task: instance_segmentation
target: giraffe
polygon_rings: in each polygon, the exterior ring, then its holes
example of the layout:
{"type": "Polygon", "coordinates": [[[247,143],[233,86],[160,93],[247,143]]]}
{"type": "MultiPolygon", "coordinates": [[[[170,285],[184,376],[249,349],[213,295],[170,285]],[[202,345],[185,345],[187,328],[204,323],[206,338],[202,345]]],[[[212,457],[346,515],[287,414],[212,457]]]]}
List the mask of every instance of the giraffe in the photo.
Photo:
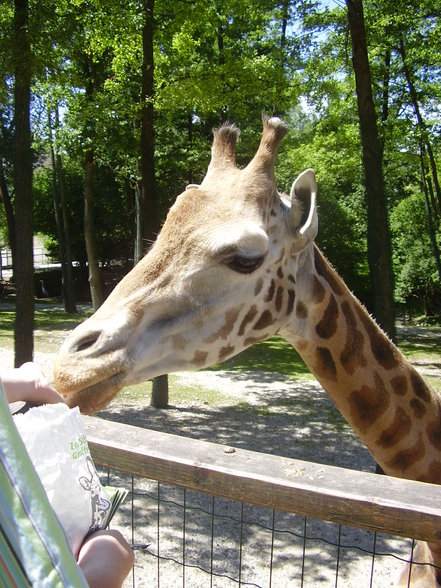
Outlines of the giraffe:
{"type": "MultiPolygon", "coordinates": [[[[318,228],[315,174],[307,169],[295,179],[289,196],[278,193],[273,170],[278,147],[289,127],[280,119],[264,117],[261,141],[255,156],[243,170],[236,165],[235,148],[240,130],[226,123],[214,132],[211,161],[201,185],[192,185],[178,196],[152,249],[119,284],[96,313],[72,332],[61,347],[54,368],[56,386],[71,406],[79,406],[83,412],[92,413],[109,402],[121,388],[169,372],[199,369],[223,361],[255,343],[279,333],[299,352],[306,364],[388,475],[441,484],[441,404],[437,395],[385,335],[314,244],[318,228]]],[[[432,566],[412,566],[412,586],[441,586],[441,571],[432,566]]],[[[441,544],[418,544],[421,551],[433,564],[441,565],[441,544]]]]}

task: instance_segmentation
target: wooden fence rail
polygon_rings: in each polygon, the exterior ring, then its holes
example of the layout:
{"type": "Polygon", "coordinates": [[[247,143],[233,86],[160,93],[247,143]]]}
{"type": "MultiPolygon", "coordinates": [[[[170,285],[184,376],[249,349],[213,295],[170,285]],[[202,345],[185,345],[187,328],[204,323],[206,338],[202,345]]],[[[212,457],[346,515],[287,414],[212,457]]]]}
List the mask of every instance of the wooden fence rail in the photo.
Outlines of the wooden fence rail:
{"type": "Polygon", "coordinates": [[[441,486],[393,478],[249,451],[107,421],[94,417],[84,417],[91,454],[96,464],[166,483],[210,494],[216,496],[350,526],[429,541],[441,540],[441,486]]]}

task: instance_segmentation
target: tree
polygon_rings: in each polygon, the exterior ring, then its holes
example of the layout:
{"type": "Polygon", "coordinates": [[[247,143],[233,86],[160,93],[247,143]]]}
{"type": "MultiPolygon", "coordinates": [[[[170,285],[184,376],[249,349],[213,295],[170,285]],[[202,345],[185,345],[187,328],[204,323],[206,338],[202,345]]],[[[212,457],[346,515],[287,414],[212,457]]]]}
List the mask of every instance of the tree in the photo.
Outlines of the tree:
{"type": "Polygon", "coordinates": [[[362,0],[346,0],[348,12],[348,20],[352,44],[352,55],[356,86],[358,110],[359,118],[368,213],[368,257],[374,297],[374,315],[379,323],[393,340],[395,336],[395,315],[393,298],[394,282],[391,259],[391,247],[387,208],[383,177],[382,160],[382,148],[378,138],[377,119],[372,91],[372,85],[367,46],[362,0]]]}
{"type": "MultiPolygon", "coordinates": [[[[144,21],[142,33],[143,59],[142,68],[141,113],[141,154],[142,188],[136,192],[141,200],[137,200],[136,217],[137,228],[136,235],[135,264],[145,254],[148,244],[154,240],[160,229],[157,211],[157,197],[155,177],[154,140],[154,53],[153,49],[154,31],[154,0],[143,0],[143,9],[144,21]]],[[[166,408],[168,404],[168,376],[164,374],[153,379],[152,386],[151,405],[157,408],[166,408]]]]}
{"type": "Polygon", "coordinates": [[[157,207],[157,198],[155,176],[154,115],[154,52],[153,48],[154,22],[154,0],[143,0],[143,8],[144,22],[142,32],[142,52],[143,53],[141,87],[141,164],[142,186],[141,190],[137,191],[138,199],[136,205],[136,218],[137,230],[136,234],[135,263],[137,263],[145,253],[149,245],[155,238],[160,229],[157,207]]]}
{"type": "MultiPolygon", "coordinates": [[[[58,242],[58,248],[62,274],[62,291],[65,311],[73,314],[77,312],[76,308],[73,275],[70,229],[64,184],[64,177],[60,152],[55,153],[52,124],[52,111],[48,104],[48,121],[49,143],[51,157],[52,177],[53,201],[58,242]]],[[[55,105],[55,113],[56,127],[58,130],[59,124],[58,105],[55,105]]]]}
{"type": "Polygon", "coordinates": [[[412,187],[407,190],[407,195],[398,203],[391,216],[391,226],[394,237],[394,263],[396,270],[396,298],[399,303],[407,303],[407,307],[411,309],[415,306],[414,300],[422,307],[426,316],[432,315],[439,311],[439,302],[441,295],[441,287],[432,247],[427,228],[428,220],[426,204],[420,190],[412,187]]]}
{"type": "Polygon", "coordinates": [[[32,163],[30,113],[32,66],[33,59],[29,36],[29,7],[28,0],[15,0],[14,23],[14,53],[15,77],[14,96],[15,140],[14,163],[15,213],[15,247],[13,263],[16,288],[15,355],[15,365],[19,366],[26,361],[31,361],[33,357],[34,291],[33,274],[33,230],[32,163]]]}

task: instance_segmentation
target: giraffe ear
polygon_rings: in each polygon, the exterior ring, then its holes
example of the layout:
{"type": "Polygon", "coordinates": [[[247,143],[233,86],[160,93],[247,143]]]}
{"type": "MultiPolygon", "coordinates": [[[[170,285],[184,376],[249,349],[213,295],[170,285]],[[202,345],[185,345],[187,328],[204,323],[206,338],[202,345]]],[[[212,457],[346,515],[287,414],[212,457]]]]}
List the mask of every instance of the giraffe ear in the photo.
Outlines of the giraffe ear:
{"type": "Polygon", "coordinates": [[[318,225],[318,220],[316,206],[316,194],[317,190],[315,174],[312,169],[308,169],[299,175],[293,184],[290,195],[291,199],[290,220],[291,228],[299,238],[305,241],[303,246],[314,239],[317,233],[318,225]]]}

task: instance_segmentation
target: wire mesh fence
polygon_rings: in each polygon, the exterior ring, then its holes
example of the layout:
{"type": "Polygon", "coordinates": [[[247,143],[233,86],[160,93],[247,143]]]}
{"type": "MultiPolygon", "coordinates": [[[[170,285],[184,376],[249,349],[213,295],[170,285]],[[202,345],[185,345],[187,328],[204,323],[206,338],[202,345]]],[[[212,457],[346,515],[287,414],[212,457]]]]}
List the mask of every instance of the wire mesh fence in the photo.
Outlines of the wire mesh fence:
{"type": "Polygon", "coordinates": [[[235,586],[272,587],[292,586],[307,587],[347,586],[357,588],[393,585],[412,555],[413,541],[384,534],[345,526],[220,498],[107,470],[102,470],[103,481],[112,485],[122,485],[130,489],[129,495],[112,524],[123,532],[131,542],[136,552],[136,565],[126,585],[140,588],[156,586],[173,587],[231,587],[235,586]]]}
{"type": "MultiPolygon", "coordinates": [[[[94,440],[91,445],[95,461],[106,465],[101,474],[106,484],[125,487],[131,492],[111,523],[131,541],[136,553],[136,562],[132,576],[127,579],[125,587],[208,587],[227,588],[235,586],[275,587],[349,587],[353,588],[393,586],[408,562],[412,560],[414,541],[385,533],[319,520],[305,512],[305,505],[294,500],[289,511],[248,504],[246,486],[241,501],[221,497],[228,489],[220,488],[211,493],[201,492],[193,488],[208,485],[200,456],[194,453],[200,445],[195,441],[190,444],[194,457],[193,463],[185,464],[195,470],[190,477],[182,475],[182,447],[187,440],[168,435],[155,433],[152,448],[143,447],[148,432],[113,423],[108,427],[117,442],[111,452],[120,456],[118,467],[134,474],[117,471],[106,456],[106,433],[98,451],[94,440]],[[139,471],[152,471],[152,477],[156,478],[170,438],[174,444],[176,455],[175,469],[166,474],[166,481],[151,479],[139,471]],[[132,448],[126,451],[126,428],[132,437],[132,448]],[[176,484],[170,483],[174,471],[176,484]]],[[[348,491],[347,505],[344,500],[342,513],[330,513],[323,518],[336,518],[356,524],[363,519],[364,497],[354,498],[348,491]]],[[[396,514],[388,496],[384,496],[377,501],[382,512],[380,517],[372,510],[373,527],[383,528],[374,519],[383,521],[388,507],[396,514]],[[383,513],[383,502],[387,505],[383,513]]],[[[264,483],[268,487],[267,496],[263,491],[261,503],[272,503],[274,491],[270,469],[264,483]]],[[[429,511],[438,525],[439,493],[427,498],[435,507],[429,511]]],[[[415,524],[410,514],[408,523],[421,536],[419,515],[415,524]]],[[[255,455],[247,451],[239,465],[241,470],[255,455]]],[[[257,460],[263,459],[267,465],[280,458],[255,454],[257,460]]],[[[341,474],[356,485],[357,472],[346,473],[341,474]]],[[[206,454],[207,463],[214,469],[216,463],[206,454]]],[[[232,474],[223,472],[234,487],[232,474]]],[[[392,484],[410,482],[390,479],[392,484]]],[[[328,503],[317,493],[316,500],[328,503]]],[[[324,474],[334,472],[325,468],[324,474]]],[[[248,486],[253,487],[251,475],[248,486]]],[[[367,493],[371,491],[367,482],[367,493]]],[[[407,507],[403,507],[404,518],[407,507]]]]}

